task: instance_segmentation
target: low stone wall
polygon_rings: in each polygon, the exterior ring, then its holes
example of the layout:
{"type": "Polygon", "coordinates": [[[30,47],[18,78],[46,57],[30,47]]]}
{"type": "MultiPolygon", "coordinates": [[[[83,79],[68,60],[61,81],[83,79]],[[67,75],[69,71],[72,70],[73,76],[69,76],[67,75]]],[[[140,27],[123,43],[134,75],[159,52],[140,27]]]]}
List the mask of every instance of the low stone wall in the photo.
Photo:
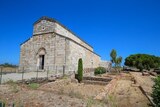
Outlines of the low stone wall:
{"type": "Polygon", "coordinates": [[[112,93],[112,92],[116,86],[117,83],[117,79],[118,80],[122,77],[120,75],[116,77],[110,81],[108,85],[106,85],[103,92],[97,95],[94,99],[99,100],[103,100],[107,94],[112,93]]]}
{"type": "Polygon", "coordinates": [[[97,81],[108,82],[112,80],[111,78],[107,78],[95,77],[83,77],[83,81],[84,80],[97,81]]]}
{"type": "Polygon", "coordinates": [[[58,78],[52,77],[54,78],[49,77],[51,78],[43,77],[41,78],[34,78],[21,80],[17,81],[17,83],[31,84],[32,83],[39,83],[52,82],[56,80],[58,78]]]}
{"type": "Polygon", "coordinates": [[[82,82],[86,84],[90,84],[99,85],[106,85],[113,79],[109,78],[95,77],[83,77],[83,81],[82,82]]]}

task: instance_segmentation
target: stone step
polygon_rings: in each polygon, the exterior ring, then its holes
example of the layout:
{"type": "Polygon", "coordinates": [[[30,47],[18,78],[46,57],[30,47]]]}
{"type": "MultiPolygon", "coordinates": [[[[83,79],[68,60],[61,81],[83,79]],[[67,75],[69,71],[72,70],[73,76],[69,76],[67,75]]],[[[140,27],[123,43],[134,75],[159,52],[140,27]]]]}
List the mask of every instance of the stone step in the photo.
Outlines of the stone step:
{"type": "Polygon", "coordinates": [[[83,80],[88,80],[95,81],[108,82],[112,80],[111,78],[107,78],[99,77],[83,77],[83,80]]]}
{"type": "Polygon", "coordinates": [[[106,85],[110,82],[97,81],[88,80],[84,80],[81,82],[87,84],[100,85],[106,85]]]}

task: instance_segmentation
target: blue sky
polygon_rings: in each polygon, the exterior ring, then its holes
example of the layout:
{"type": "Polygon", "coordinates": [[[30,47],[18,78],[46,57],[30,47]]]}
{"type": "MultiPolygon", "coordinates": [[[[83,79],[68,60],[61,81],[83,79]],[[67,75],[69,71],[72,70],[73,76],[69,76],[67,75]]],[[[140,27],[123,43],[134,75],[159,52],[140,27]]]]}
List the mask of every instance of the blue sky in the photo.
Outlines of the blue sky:
{"type": "Polygon", "coordinates": [[[0,63],[8,62],[14,64],[19,64],[20,48],[20,44],[32,36],[33,27],[33,23],[41,17],[46,16],[54,18],[66,26],[84,40],[94,47],[94,51],[100,55],[103,60],[110,60],[110,52],[112,49],[116,49],[119,55],[123,57],[124,59],[131,54],[140,53],[152,54],[158,56],[160,56],[160,1],[158,0],[0,0],[0,48],[0,63]]]}

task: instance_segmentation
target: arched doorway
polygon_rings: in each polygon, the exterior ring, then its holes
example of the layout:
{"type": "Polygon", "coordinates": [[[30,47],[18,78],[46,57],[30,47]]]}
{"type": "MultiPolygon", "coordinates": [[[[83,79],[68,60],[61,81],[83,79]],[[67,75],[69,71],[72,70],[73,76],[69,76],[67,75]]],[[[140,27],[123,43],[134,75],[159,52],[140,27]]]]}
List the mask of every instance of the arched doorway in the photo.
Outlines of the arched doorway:
{"type": "Polygon", "coordinates": [[[38,57],[37,61],[37,65],[39,69],[40,70],[44,70],[45,62],[45,58],[46,52],[45,48],[40,48],[38,51],[37,55],[38,57]]]}

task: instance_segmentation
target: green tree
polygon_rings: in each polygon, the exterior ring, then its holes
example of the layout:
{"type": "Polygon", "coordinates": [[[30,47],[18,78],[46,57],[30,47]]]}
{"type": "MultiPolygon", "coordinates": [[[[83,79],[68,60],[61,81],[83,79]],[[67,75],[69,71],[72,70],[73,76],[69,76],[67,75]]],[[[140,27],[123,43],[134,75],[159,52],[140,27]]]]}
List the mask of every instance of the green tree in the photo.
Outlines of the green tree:
{"type": "Polygon", "coordinates": [[[153,90],[152,95],[153,101],[156,105],[156,107],[160,107],[160,76],[158,76],[154,81],[155,83],[153,87],[153,90]]]}
{"type": "Polygon", "coordinates": [[[110,54],[111,58],[111,62],[116,65],[114,66],[116,67],[117,66],[116,63],[117,65],[116,61],[117,63],[116,56],[117,58],[117,54],[116,50],[113,49],[110,54]]]}
{"type": "Polygon", "coordinates": [[[160,66],[160,57],[157,57],[153,55],[143,54],[134,54],[129,56],[125,59],[125,63],[124,63],[126,66],[135,67],[139,69],[140,69],[141,72],[144,68],[145,69],[150,70],[152,68],[159,68],[160,66]]]}
{"type": "Polygon", "coordinates": [[[122,61],[122,57],[121,56],[117,58],[116,59],[116,63],[120,68],[122,61]]]}
{"type": "Polygon", "coordinates": [[[121,56],[117,57],[117,53],[116,50],[112,49],[111,54],[110,52],[111,60],[112,64],[113,63],[116,70],[116,71],[120,72],[120,69],[119,69],[121,66],[122,61],[122,57],[121,56]]]}
{"type": "Polygon", "coordinates": [[[78,81],[81,82],[83,78],[83,62],[81,57],[78,62],[78,81]]]}
{"type": "Polygon", "coordinates": [[[144,68],[141,62],[140,62],[137,67],[140,71],[143,71],[144,68]]]}

